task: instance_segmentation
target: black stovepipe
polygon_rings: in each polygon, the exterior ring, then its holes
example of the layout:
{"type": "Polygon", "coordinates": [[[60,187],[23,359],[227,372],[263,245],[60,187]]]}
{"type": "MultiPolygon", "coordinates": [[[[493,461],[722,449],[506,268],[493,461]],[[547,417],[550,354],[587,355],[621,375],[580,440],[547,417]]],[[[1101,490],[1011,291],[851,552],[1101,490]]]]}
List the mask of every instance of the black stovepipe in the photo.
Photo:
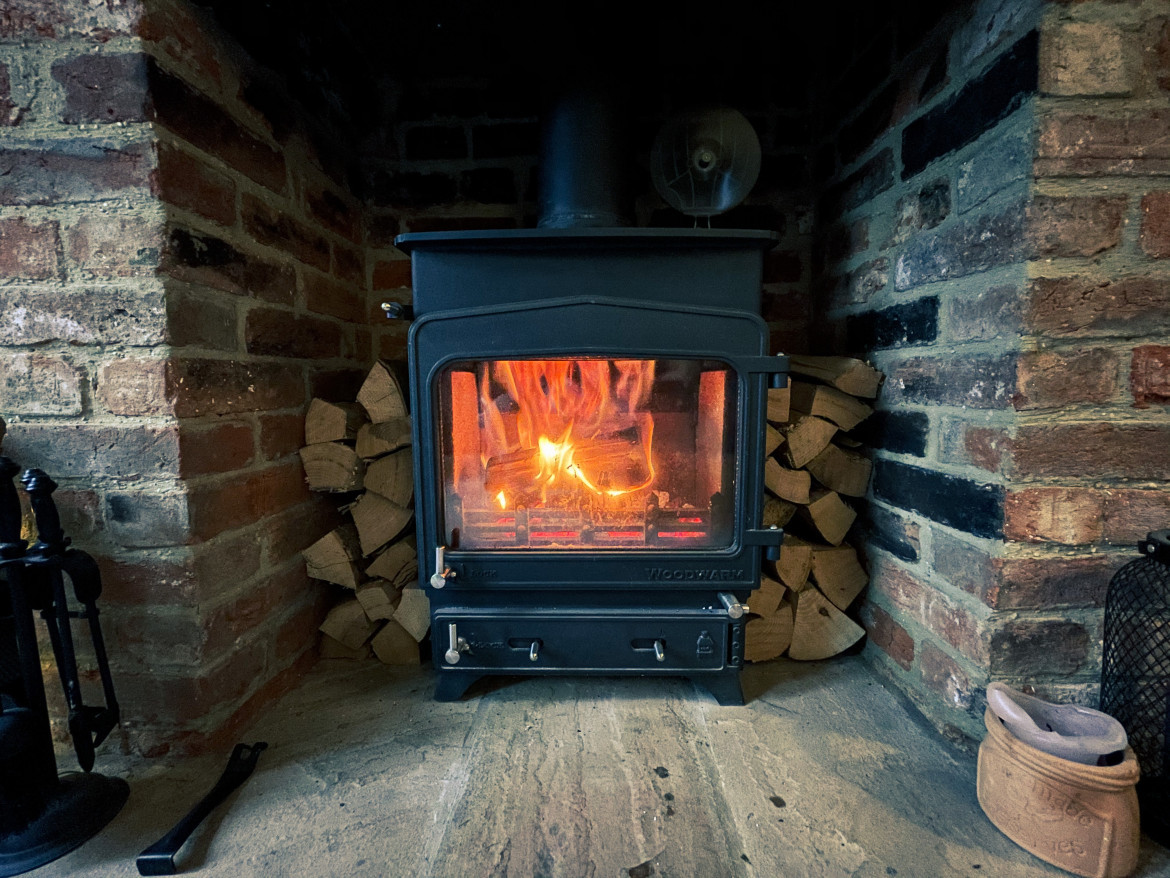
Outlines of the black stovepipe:
{"type": "MultiPolygon", "coordinates": [[[[33,613],[39,609],[51,628],[68,614],[60,572],[70,568],[63,562],[67,541],[59,526],[48,488],[38,502],[38,525],[44,529],[33,553],[21,538],[21,507],[13,479],[20,468],[8,458],[0,457],[0,876],[18,875],[58,858],[93,836],[119,812],[127,797],[129,788],[124,781],[88,772],[85,755],[95,744],[88,720],[99,712],[78,703],[83,721],[77,722],[71,702],[71,730],[85,773],[57,773],[33,613]],[[85,742],[75,740],[84,730],[85,742]]],[[[63,680],[78,678],[67,622],[63,630],[69,644],[53,645],[63,680]]],[[[96,622],[96,608],[91,605],[101,587],[90,581],[78,594],[96,622]]],[[[91,576],[85,564],[74,562],[83,582],[91,576]]],[[[103,668],[103,683],[107,681],[108,668],[103,668]]],[[[105,665],[103,649],[99,663],[105,665]]],[[[116,723],[116,701],[112,713],[116,723]]]]}

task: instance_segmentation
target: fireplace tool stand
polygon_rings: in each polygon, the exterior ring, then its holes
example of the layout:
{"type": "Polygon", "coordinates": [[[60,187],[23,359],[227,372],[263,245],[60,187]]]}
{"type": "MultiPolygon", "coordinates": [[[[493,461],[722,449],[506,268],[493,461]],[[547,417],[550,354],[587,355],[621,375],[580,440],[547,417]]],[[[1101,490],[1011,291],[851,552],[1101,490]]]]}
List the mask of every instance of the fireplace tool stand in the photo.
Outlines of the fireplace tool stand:
{"type": "Polygon", "coordinates": [[[125,781],[92,773],[95,749],[118,724],[119,714],[95,603],[102,589],[97,564],[89,554],[70,548],[51,496],[57,485],[41,470],[29,470],[22,478],[36,521],[38,540],[30,547],[21,537],[21,507],[13,480],[20,467],[7,457],[0,457],[0,876],[18,875],[61,857],[100,831],[120,811],[130,791],[125,781]],[[68,725],[81,770],[58,776],[33,615],[37,610],[45,622],[68,707],[68,725]],[[105,705],[97,708],[83,703],[70,623],[73,617],[87,620],[104,692],[105,705]],[[69,610],[64,579],[70,579],[80,611],[69,610]]]}

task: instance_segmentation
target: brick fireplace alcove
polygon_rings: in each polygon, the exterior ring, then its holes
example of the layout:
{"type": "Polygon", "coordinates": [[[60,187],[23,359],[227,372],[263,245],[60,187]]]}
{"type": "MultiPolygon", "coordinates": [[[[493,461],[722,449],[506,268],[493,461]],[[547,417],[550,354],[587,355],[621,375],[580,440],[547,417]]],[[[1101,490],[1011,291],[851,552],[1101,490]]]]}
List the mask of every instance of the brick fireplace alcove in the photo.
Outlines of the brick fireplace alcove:
{"type": "Polygon", "coordinates": [[[309,398],[349,399],[375,357],[402,358],[406,327],[384,322],[378,303],[409,300],[410,262],[391,243],[398,232],[523,227],[533,224],[539,112],[558,73],[616,56],[632,113],[637,224],[679,224],[650,188],[644,160],[659,123],[695,99],[712,100],[742,109],[761,135],[765,169],[748,203],[716,224],[777,231],[782,241],[767,259],[763,302],[775,349],[866,356],[888,375],[877,413],[864,431],[877,459],[865,520],[871,583],[862,616],[870,636],[865,655],[948,735],[979,738],[983,688],[991,678],[1031,685],[1048,695],[1094,702],[1104,588],[1136,538],[1170,520],[1169,240],[1170,20],[1157,2],[954,2],[911,13],[906,4],[845,2],[795,15],[759,3],[704,27],[711,50],[701,66],[685,51],[694,23],[586,16],[572,40],[532,8],[423,7],[335,14],[315,6],[180,0],[11,0],[1,12],[0,291],[0,414],[9,424],[3,452],[54,475],[75,543],[101,557],[111,652],[132,744],[143,752],[200,748],[244,725],[314,661],[315,629],[332,595],[307,579],[298,552],[333,525],[333,506],[307,493],[297,457],[309,398]]]}

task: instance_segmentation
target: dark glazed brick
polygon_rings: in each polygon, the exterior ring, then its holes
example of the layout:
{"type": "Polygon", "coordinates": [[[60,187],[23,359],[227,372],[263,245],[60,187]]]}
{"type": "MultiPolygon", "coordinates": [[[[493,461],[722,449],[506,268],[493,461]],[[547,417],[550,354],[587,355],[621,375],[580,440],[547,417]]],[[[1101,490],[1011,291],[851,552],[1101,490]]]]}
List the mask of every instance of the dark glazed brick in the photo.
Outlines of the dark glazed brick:
{"type": "Polygon", "coordinates": [[[924,457],[930,425],[928,414],[921,412],[875,411],[850,434],[866,446],[895,453],[908,454],[918,457],[924,457]]]}
{"type": "Polygon", "coordinates": [[[342,336],[338,324],[317,318],[296,316],[286,311],[271,309],[257,308],[248,313],[245,328],[245,342],[248,353],[271,356],[315,359],[338,357],[341,353],[342,336]]]}
{"type": "Polygon", "coordinates": [[[894,162],[892,150],[885,149],[840,183],[832,187],[821,201],[820,209],[824,216],[835,217],[861,205],[892,186],[894,181],[894,162]]]}
{"type": "Polygon", "coordinates": [[[862,315],[848,316],[846,327],[847,344],[850,350],[863,353],[876,349],[918,344],[932,341],[938,336],[938,297],[927,297],[908,304],[896,306],[862,315]]]}
{"type": "Polygon", "coordinates": [[[302,262],[327,273],[330,269],[331,253],[329,241],[312,227],[293,218],[285,212],[246,193],[242,205],[244,228],[256,241],[282,250],[302,262]]]}
{"type": "Polygon", "coordinates": [[[922,170],[933,161],[970,143],[1020,106],[1038,87],[1038,33],[1033,31],[1019,41],[982,75],[969,83],[945,104],[929,112],[905,128],[902,138],[902,178],[907,179],[922,170]]]}
{"type": "Polygon", "coordinates": [[[994,267],[1023,261],[1031,253],[1026,233],[1025,210],[1023,204],[1013,204],[1001,212],[965,220],[930,235],[919,235],[909,242],[898,260],[895,272],[895,289],[901,291],[929,282],[965,276],[994,267]]]}
{"type": "Polygon", "coordinates": [[[919,560],[921,548],[918,524],[876,504],[868,504],[862,515],[858,529],[861,535],[861,540],[887,552],[902,560],[913,562],[919,560]]]}
{"type": "Polygon", "coordinates": [[[242,253],[226,242],[212,236],[199,234],[182,228],[174,228],[169,235],[162,270],[181,280],[207,285],[236,295],[249,295],[276,303],[291,304],[295,295],[296,275],[290,267],[276,265],[242,253]]]}
{"type": "Polygon", "coordinates": [[[539,126],[535,123],[505,123],[493,125],[479,125],[474,128],[472,134],[472,153],[474,158],[501,158],[536,155],[539,150],[539,126]]]}
{"type": "Polygon", "coordinates": [[[397,172],[381,172],[376,175],[373,184],[373,201],[379,205],[417,208],[452,202],[457,198],[456,181],[447,175],[439,173],[397,172]]]}
{"type": "Polygon", "coordinates": [[[1010,353],[998,355],[974,355],[947,358],[913,357],[886,367],[887,380],[882,387],[882,399],[892,405],[907,402],[937,405],[951,405],[974,409],[1002,409],[1010,407],[1016,383],[1017,354],[1010,353]]]}
{"type": "Polygon", "coordinates": [[[62,121],[73,124],[86,123],[138,122],[146,119],[147,87],[147,56],[140,54],[117,55],[85,55],[54,63],[51,68],[53,78],[62,85],[65,93],[65,108],[62,121]]]}
{"type": "Polygon", "coordinates": [[[462,173],[460,187],[463,195],[467,200],[483,203],[514,203],[517,199],[517,191],[515,177],[512,171],[506,168],[480,168],[462,173]]]}
{"type": "Polygon", "coordinates": [[[991,634],[989,672],[1006,676],[1021,675],[1033,679],[1037,677],[1073,674],[1087,665],[1091,638],[1083,625],[1070,621],[1046,620],[1020,620],[1007,623],[1004,628],[991,634]]]}
{"type": "Polygon", "coordinates": [[[150,185],[151,147],[147,144],[131,144],[118,148],[99,142],[70,141],[54,144],[43,149],[22,149],[0,150],[0,204],[26,205],[87,202],[107,199],[117,195],[129,194],[127,190],[147,190],[150,185]]]}
{"type": "Polygon", "coordinates": [[[405,140],[406,158],[410,160],[430,160],[459,159],[467,156],[467,139],[465,129],[461,127],[443,126],[418,126],[407,131],[405,140]]]}
{"type": "Polygon", "coordinates": [[[981,537],[998,537],[1002,535],[1004,490],[1002,486],[976,483],[965,479],[892,461],[879,459],[875,464],[873,488],[875,496],[901,508],[915,511],[938,522],[981,537]]]}
{"type": "Polygon", "coordinates": [[[250,133],[209,98],[151,62],[149,71],[151,104],[150,119],[166,127],[193,145],[220,158],[231,167],[263,186],[276,192],[284,192],[288,184],[284,158],[279,151],[250,133]]]}

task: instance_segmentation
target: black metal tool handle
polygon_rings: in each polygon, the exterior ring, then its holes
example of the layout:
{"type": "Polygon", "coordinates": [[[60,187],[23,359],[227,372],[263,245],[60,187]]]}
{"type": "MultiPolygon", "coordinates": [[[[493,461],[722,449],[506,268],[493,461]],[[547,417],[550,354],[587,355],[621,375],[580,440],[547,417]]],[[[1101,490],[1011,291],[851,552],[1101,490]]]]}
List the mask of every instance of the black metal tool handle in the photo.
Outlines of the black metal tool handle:
{"type": "Polygon", "coordinates": [[[0,544],[9,544],[15,548],[21,539],[22,515],[18,494],[12,479],[20,470],[20,466],[7,457],[0,456],[0,544]]]}
{"type": "Polygon", "coordinates": [[[251,775],[260,754],[267,746],[267,742],[257,742],[251,745],[237,744],[222,775],[214,786],[170,831],[140,854],[136,862],[139,874],[145,876],[176,874],[175,856],[196,827],[239,786],[251,775]]]}

